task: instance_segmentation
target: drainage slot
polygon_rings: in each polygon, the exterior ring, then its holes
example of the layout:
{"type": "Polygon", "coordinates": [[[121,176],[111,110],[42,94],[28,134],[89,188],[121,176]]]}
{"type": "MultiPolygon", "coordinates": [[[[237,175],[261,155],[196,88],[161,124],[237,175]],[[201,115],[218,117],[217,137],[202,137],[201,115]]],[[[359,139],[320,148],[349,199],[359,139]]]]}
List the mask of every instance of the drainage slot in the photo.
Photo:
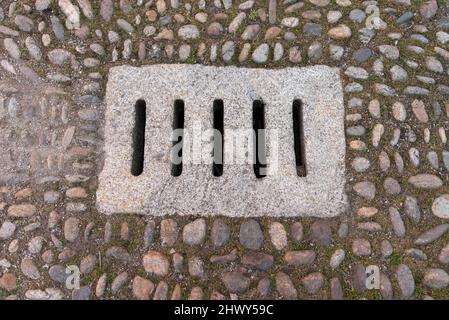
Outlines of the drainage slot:
{"type": "Polygon", "coordinates": [[[293,127],[294,141],[294,145],[296,164],[297,176],[305,177],[307,173],[306,169],[305,154],[304,137],[303,118],[302,103],[300,99],[295,99],[293,102],[292,112],[293,116],[293,127]]]}
{"type": "Polygon", "coordinates": [[[217,177],[222,176],[223,172],[223,159],[224,137],[224,107],[223,100],[216,99],[218,100],[214,100],[213,107],[213,120],[214,136],[213,159],[213,165],[212,169],[213,175],[217,177]]]}
{"type": "Polygon", "coordinates": [[[145,134],[146,118],[146,102],[143,100],[138,100],[135,105],[135,122],[133,132],[133,150],[132,161],[131,172],[133,176],[138,176],[142,174],[144,165],[145,134]]]}
{"type": "Polygon", "coordinates": [[[181,175],[182,171],[182,157],[184,125],[184,100],[175,100],[174,105],[173,128],[173,144],[171,157],[172,161],[172,167],[171,174],[176,177],[181,175]]]}
{"type": "Polygon", "coordinates": [[[254,133],[253,136],[254,160],[253,164],[254,172],[257,178],[262,178],[266,176],[266,148],[265,125],[265,107],[264,103],[260,100],[255,100],[253,103],[253,129],[254,133]]]}

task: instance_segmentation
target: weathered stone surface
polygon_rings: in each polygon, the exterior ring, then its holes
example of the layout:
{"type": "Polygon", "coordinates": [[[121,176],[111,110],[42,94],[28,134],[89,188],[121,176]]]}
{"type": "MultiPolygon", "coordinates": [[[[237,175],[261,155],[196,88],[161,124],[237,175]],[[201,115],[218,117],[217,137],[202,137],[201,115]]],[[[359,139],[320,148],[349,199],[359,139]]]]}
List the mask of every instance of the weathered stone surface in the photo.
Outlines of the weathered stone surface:
{"type": "Polygon", "coordinates": [[[368,181],[357,182],[353,187],[353,190],[359,195],[364,198],[368,200],[373,200],[376,194],[376,188],[374,184],[372,182],[368,181]]]}
{"type": "Polygon", "coordinates": [[[61,66],[64,65],[70,61],[72,57],[72,54],[66,50],[62,49],[54,49],[48,53],[48,58],[51,63],[55,65],[61,66]]]}
{"type": "Polygon", "coordinates": [[[299,47],[295,46],[289,49],[289,61],[293,63],[298,63],[302,61],[301,51],[300,51],[299,47]]]}
{"type": "Polygon", "coordinates": [[[152,243],[153,245],[155,234],[155,222],[152,220],[150,220],[147,224],[144,233],[144,241],[143,246],[144,244],[144,249],[147,249],[152,243]]]}
{"type": "Polygon", "coordinates": [[[437,12],[438,8],[437,0],[428,0],[430,1],[426,1],[420,6],[419,10],[421,15],[424,19],[429,19],[433,17],[437,12]]]}
{"type": "Polygon", "coordinates": [[[241,24],[245,18],[246,17],[246,13],[245,12],[241,12],[233,19],[228,28],[229,33],[235,33],[238,29],[241,24]]]}
{"type": "MultiPolygon", "coordinates": [[[[172,292],[171,299],[172,300],[181,300],[182,291],[181,290],[181,286],[178,284],[176,284],[175,287],[172,292]]],[[[193,292],[193,289],[192,290],[193,292]]],[[[190,300],[190,297],[189,298],[190,300]]]]}
{"type": "Polygon", "coordinates": [[[216,263],[221,264],[232,262],[236,260],[237,258],[237,249],[233,249],[230,253],[222,256],[217,256],[215,255],[211,256],[210,260],[212,263],[216,263]]]}
{"type": "Polygon", "coordinates": [[[16,225],[13,223],[9,221],[4,221],[6,222],[3,222],[0,228],[0,240],[4,240],[8,239],[12,237],[16,229],[16,225]]]}
{"type": "Polygon", "coordinates": [[[324,284],[324,277],[321,272],[316,272],[308,275],[304,277],[301,281],[307,293],[312,294],[316,294],[320,291],[324,284]]]}
{"type": "Polygon", "coordinates": [[[406,120],[407,113],[406,112],[405,105],[400,102],[395,102],[392,107],[393,116],[396,120],[401,121],[401,122],[406,120]]]}
{"type": "Polygon", "coordinates": [[[221,219],[215,219],[213,223],[211,234],[211,240],[215,248],[218,248],[226,244],[230,236],[230,229],[228,225],[221,219]]]}
{"type": "Polygon", "coordinates": [[[269,234],[273,245],[277,250],[281,250],[285,248],[287,245],[287,234],[283,224],[282,224],[278,222],[272,222],[269,227],[269,234]]]}
{"type": "Polygon", "coordinates": [[[330,227],[329,221],[325,220],[318,220],[313,223],[311,227],[312,239],[317,243],[324,246],[327,246],[331,244],[333,240],[332,237],[332,231],[330,227]]]}
{"type": "Polygon", "coordinates": [[[322,7],[326,7],[328,4],[329,6],[330,0],[309,0],[310,2],[311,3],[316,6],[322,7]]]}
{"type": "Polygon", "coordinates": [[[315,260],[316,256],[316,253],[312,250],[304,250],[302,251],[288,251],[284,256],[284,260],[286,264],[296,266],[313,264],[315,260]]]}
{"type": "Polygon", "coordinates": [[[122,288],[128,280],[128,273],[126,272],[122,272],[114,278],[111,284],[111,291],[113,294],[117,294],[122,288]]]}
{"type": "Polygon", "coordinates": [[[199,32],[198,28],[194,25],[183,25],[178,31],[178,35],[181,39],[186,40],[198,38],[199,34],[199,32]]]}
{"type": "Polygon", "coordinates": [[[418,236],[419,237],[415,240],[415,244],[420,245],[426,245],[431,243],[438,239],[449,230],[449,224],[444,224],[437,226],[427,231],[418,236]]]}
{"type": "Polygon", "coordinates": [[[17,287],[17,280],[15,276],[13,274],[9,273],[4,273],[0,278],[0,289],[2,289],[8,291],[12,291],[16,289],[17,287]]]}
{"type": "Polygon", "coordinates": [[[35,5],[36,10],[41,11],[46,10],[49,6],[52,1],[53,0],[36,0],[35,5]]]}
{"type": "Polygon", "coordinates": [[[394,232],[397,236],[401,238],[405,236],[406,232],[404,223],[401,216],[399,212],[396,208],[390,206],[389,211],[390,218],[394,232]]]}
{"type": "Polygon", "coordinates": [[[401,191],[401,187],[399,183],[396,179],[389,177],[387,177],[384,181],[383,185],[386,192],[391,195],[398,195],[401,191]]]}
{"type": "Polygon", "coordinates": [[[427,256],[422,250],[414,248],[410,248],[412,249],[407,249],[405,252],[406,255],[411,257],[416,260],[420,260],[424,261],[427,260],[427,256]]]}
{"type": "Polygon", "coordinates": [[[249,288],[250,282],[249,278],[248,278],[241,273],[236,271],[232,271],[234,272],[227,272],[223,274],[222,279],[223,282],[227,290],[231,293],[243,293],[249,288]]]}
{"type": "Polygon", "coordinates": [[[22,31],[26,32],[30,32],[33,30],[34,26],[33,20],[25,16],[21,15],[16,15],[14,21],[18,28],[22,31]]]}
{"type": "Polygon", "coordinates": [[[85,198],[87,197],[87,193],[85,189],[84,188],[76,187],[75,188],[71,188],[66,191],[66,196],[69,198],[74,199],[85,198]]]}
{"type": "Polygon", "coordinates": [[[441,249],[441,251],[438,257],[438,261],[443,264],[448,265],[449,263],[449,244],[447,245],[441,249]]]}
{"type": "Polygon", "coordinates": [[[265,63],[268,59],[269,48],[268,44],[264,43],[259,46],[253,51],[252,58],[254,62],[261,64],[261,63],[265,63]]]}
{"type": "Polygon", "coordinates": [[[262,278],[258,283],[258,284],[257,288],[260,295],[263,296],[268,296],[271,292],[271,286],[270,279],[268,278],[262,278]]]}
{"type": "Polygon", "coordinates": [[[449,284],[449,276],[446,271],[442,269],[438,269],[432,268],[433,269],[428,269],[425,273],[423,280],[423,284],[433,289],[439,289],[446,288],[449,284]]]}
{"type": "Polygon", "coordinates": [[[162,277],[167,275],[169,270],[169,262],[165,255],[159,252],[155,251],[149,251],[148,253],[144,255],[143,260],[143,264],[145,271],[151,275],[154,275],[162,277]]]}
{"type": "MultiPolygon", "coordinates": [[[[326,67],[290,68],[279,70],[250,69],[230,67],[210,67],[195,65],[155,65],[143,68],[119,67],[110,69],[106,100],[108,105],[105,141],[106,160],[100,177],[96,200],[100,212],[143,213],[155,215],[176,214],[210,214],[258,216],[308,215],[331,216],[339,214],[346,206],[347,199],[344,193],[344,168],[341,164],[345,151],[343,119],[343,103],[335,97],[342,97],[339,75],[335,70],[326,67]],[[208,165],[204,164],[204,170],[193,170],[193,164],[183,163],[183,174],[175,179],[171,176],[169,156],[163,139],[159,136],[171,132],[171,121],[165,121],[173,109],[161,100],[179,97],[179,87],[195,101],[194,105],[205,106],[196,109],[196,116],[210,118],[210,102],[216,98],[217,88],[227,87],[226,91],[219,89],[221,99],[252,99],[248,92],[256,92],[268,105],[275,97],[276,85],[284,76],[290,80],[283,83],[283,91],[301,92],[303,101],[313,100],[314,108],[304,108],[304,117],[311,119],[305,123],[305,130],[314,130],[315,134],[309,137],[307,152],[308,165],[315,168],[306,179],[297,178],[293,151],[281,153],[280,166],[283,178],[280,184],[276,174],[265,176],[263,186],[254,177],[254,172],[241,166],[228,166],[224,173],[232,182],[224,184],[210,173],[208,165]],[[148,130],[153,130],[152,125],[159,122],[163,126],[150,138],[161,151],[153,154],[165,154],[162,159],[151,158],[147,160],[159,170],[147,170],[139,177],[141,184],[134,183],[129,171],[120,169],[128,167],[132,156],[127,147],[131,145],[132,136],[124,133],[131,129],[135,100],[145,98],[147,104],[157,103],[168,107],[161,108],[155,113],[149,113],[148,130]],[[318,97],[312,94],[314,80],[318,80],[322,89],[318,97]],[[269,81],[248,82],[247,78],[268,76],[269,81]],[[329,130],[336,139],[319,138],[329,130]],[[160,184],[171,180],[170,187],[160,189],[160,184]],[[201,95],[193,94],[200,87],[211,88],[203,90],[201,95]],[[202,190],[207,184],[209,192],[191,192],[191,190],[202,190]],[[286,186],[295,190],[302,190],[301,194],[287,191],[286,186]],[[120,116],[116,115],[114,111],[120,105],[120,116]],[[248,192],[242,197],[242,184],[248,192]],[[175,85],[168,87],[164,85],[167,81],[175,85]],[[327,86],[322,83],[323,79],[330,82],[327,86]],[[125,155],[119,158],[113,156],[117,154],[125,155]],[[235,198],[244,199],[244,204],[235,198]],[[153,79],[150,86],[147,79],[153,79]],[[337,168],[330,172],[329,167],[337,168]],[[203,79],[201,85],[197,79],[203,79]],[[290,90],[285,84],[291,84],[290,90]],[[307,196],[311,191],[314,196],[307,196]],[[330,200],[334,205],[328,206],[330,200]],[[314,96],[303,96],[308,93],[314,96]],[[322,196],[327,199],[316,199],[322,196]]],[[[232,113],[230,127],[241,128],[251,108],[242,110],[241,105],[248,105],[242,100],[242,103],[228,105],[227,110],[232,113]]],[[[287,108],[276,113],[288,121],[292,101],[285,93],[278,97],[286,101],[275,104],[287,108]]],[[[283,120],[269,117],[277,126],[293,144],[293,136],[283,120]]],[[[191,128],[190,122],[185,125],[191,128]]]]}
{"type": "Polygon", "coordinates": [[[282,30],[281,28],[277,27],[270,27],[266,32],[264,38],[266,40],[270,40],[274,39],[279,36],[282,30]]]}
{"type": "Polygon", "coordinates": [[[52,280],[57,282],[63,284],[65,283],[68,276],[65,271],[67,269],[62,265],[55,265],[51,267],[50,267],[48,272],[50,277],[52,280]]]}
{"type": "Polygon", "coordinates": [[[344,299],[343,290],[340,280],[337,278],[332,278],[330,282],[331,299],[334,300],[342,300],[344,299]]]}
{"type": "Polygon", "coordinates": [[[449,212],[447,130],[449,86],[445,82],[448,72],[449,20],[446,1],[430,0],[419,1],[403,0],[379,1],[382,23],[370,30],[369,1],[325,0],[245,1],[217,0],[182,3],[178,0],[35,0],[3,2],[0,6],[0,31],[3,56],[0,62],[0,130],[2,147],[0,177],[0,295],[6,300],[90,299],[93,291],[96,298],[177,299],[308,298],[372,298],[379,294],[384,299],[437,299],[449,286],[449,247],[447,239],[449,212]],[[225,160],[224,177],[212,177],[210,164],[190,166],[186,147],[182,177],[171,177],[169,155],[174,97],[186,101],[185,130],[190,130],[197,117],[210,128],[212,101],[224,97],[226,129],[251,128],[251,103],[260,97],[266,104],[266,127],[281,128],[280,156],[289,155],[279,165],[279,174],[257,179],[248,163],[240,169],[225,160]],[[161,216],[170,214],[172,219],[97,215],[92,205],[98,198],[97,164],[102,169],[103,139],[116,141],[127,150],[110,149],[113,161],[122,161],[105,180],[116,179],[117,183],[104,197],[125,207],[107,207],[106,213],[138,213],[161,216]],[[106,86],[112,65],[168,63],[235,66],[208,76],[187,70],[180,78],[172,65],[160,65],[161,74],[175,74],[158,88],[152,71],[138,78],[139,68],[116,72],[126,85],[106,86]],[[147,100],[147,130],[146,169],[141,177],[129,178],[136,97],[147,100]],[[303,97],[307,177],[296,177],[292,147],[291,97],[303,97]],[[82,275],[82,288],[65,291],[66,265],[77,264],[82,275]],[[366,288],[366,266],[370,264],[381,266],[380,289],[377,293],[366,288]],[[335,66],[343,81],[328,70],[288,68],[320,63],[335,66]],[[328,161],[334,150],[325,144],[338,139],[335,133],[341,136],[341,156],[337,162],[328,161]],[[110,100],[119,107],[104,115],[104,90],[115,93],[110,100]],[[350,212],[336,220],[303,219],[296,216],[336,216],[349,208],[350,212]],[[317,105],[329,106],[336,100],[341,101],[341,109],[312,112],[317,105]],[[123,116],[112,128],[118,139],[104,126],[105,120],[123,116]],[[308,189],[315,179],[322,181],[324,175],[331,182],[308,189]],[[245,232],[238,229],[256,217],[261,217],[245,232]],[[319,95],[330,87],[339,87],[324,100],[319,95]],[[273,70],[285,67],[286,78],[278,78],[273,70]],[[336,185],[334,168],[341,166],[347,169],[337,173],[341,179],[336,185]],[[292,82],[296,91],[291,95],[283,89],[292,82]],[[211,218],[215,214],[245,218],[241,219],[211,218]],[[229,274],[219,287],[223,294],[212,285],[229,274]],[[295,69],[316,78],[298,77],[295,69]],[[323,114],[323,122],[308,126],[323,114]],[[246,69],[242,66],[258,64],[258,69],[246,69]],[[145,176],[154,171],[161,179],[145,176]],[[347,204],[344,193],[348,193],[351,204],[347,204]],[[293,183],[284,188],[291,176],[293,183]],[[225,189],[231,185],[235,193],[225,189]]]}
{"type": "Polygon", "coordinates": [[[378,48],[379,52],[389,59],[393,60],[397,60],[398,59],[400,55],[399,50],[397,47],[389,45],[380,45],[378,48]]]}
{"type": "Polygon", "coordinates": [[[24,204],[20,205],[13,205],[8,208],[8,214],[10,217],[19,218],[27,218],[33,216],[36,212],[36,208],[34,205],[28,204],[24,204]]]}
{"type": "Polygon", "coordinates": [[[209,36],[217,37],[221,35],[222,34],[224,30],[222,25],[221,24],[217,22],[213,22],[207,27],[206,31],[209,36]]]}
{"type": "Polygon", "coordinates": [[[204,265],[203,260],[198,257],[193,257],[188,260],[188,269],[189,273],[192,277],[201,278],[205,278],[206,275],[204,269],[204,265]]]}
{"type": "Polygon", "coordinates": [[[424,102],[420,100],[414,100],[412,103],[412,109],[415,115],[419,122],[424,123],[428,122],[429,118],[425,108],[424,102]]]}
{"type": "Polygon", "coordinates": [[[443,184],[442,180],[439,177],[435,175],[429,174],[420,174],[413,176],[408,179],[408,182],[414,186],[414,187],[422,189],[435,189],[441,187],[443,184]]]}
{"type": "Polygon", "coordinates": [[[412,221],[416,223],[420,221],[421,213],[421,211],[419,207],[418,202],[416,198],[411,196],[406,196],[404,204],[404,208],[405,212],[412,220],[412,221]]]}
{"type": "Polygon", "coordinates": [[[169,247],[173,246],[177,239],[179,230],[178,225],[176,221],[172,219],[165,219],[161,221],[160,228],[161,245],[169,247]]]}
{"type": "Polygon", "coordinates": [[[292,240],[297,243],[303,240],[304,235],[304,231],[303,226],[300,222],[296,222],[292,224],[290,228],[291,236],[292,240]]]}
{"type": "Polygon", "coordinates": [[[276,289],[280,296],[287,300],[296,300],[297,298],[297,291],[294,286],[293,283],[288,275],[282,272],[280,272],[276,274],[275,283],[276,281],[276,289]]]}
{"type": "Polygon", "coordinates": [[[72,217],[67,219],[64,225],[64,236],[67,241],[73,242],[77,240],[79,235],[80,229],[80,220],[77,218],[72,217]]]}
{"type": "MultiPolygon", "coordinates": [[[[59,300],[63,299],[64,296],[61,290],[54,288],[46,288],[44,292],[44,290],[37,289],[33,290],[27,290],[25,293],[25,298],[29,300],[59,300]]],[[[76,291],[75,289],[74,292],[76,291]]]]}
{"type": "Polygon", "coordinates": [[[281,24],[286,27],[290,28],[294,28],[298,26],[299,24],[299,19],[296,17],[286,17],[282,19],[281,24]]]}
{"type": "Polygon", "coordinates": [[[254,250],[258,250],[261,246],[263,242],[264,238],[262,231],[259,224],[256,220],[250,219],[250,220],[243,222],[240,227],[240,231],[239,235],[240,243],[243,247],[254,250]]]}
{"type": "Polygon", "coordinates": [[[153,300],[167,300],[168,290],[168,284],[164,281],[160,281],[157,286],[153,297],[153,300]]]}
{"type": "Polygon", "coordinates": [[[331,257],[330,261],[330,265],[332,269],[334,269],[338,268],[344,259],[345,257],[345,251],[341,249],[337,249],[333,254],[331,257]]]}
{"type": "Polygon", "coordinates": [[[31,279],[36,280],[40,278],[40,274],[38,269],[33,261],[33,260],[26,258],[22,260],[20,266],[22,273],[26,276],[31,279]]]}
{"type": "Polygon", "coordinates": [[[370,161],[368,159],[361,157],[356,157],[352,162],[352,167],[358,172],[364,172],[369,169],[370,165],[370,161]]]}
{"type": "Polygon", "coordinates": [[[347,26],[343,24],[329,30],[328,33],[328,34],[332,39],[341,40],[345,39],[350,38],[352,34],[351,29],[347,26]]]}
{"type": "Polygon", "coordinates": [[[371,255],[371,245],[369,241],[365,239],[355,239],[352,244],[352,249],[354,254],[358,256],[366,256],[371,255]]]}
{"type": "Polygon", "coordinates": [[[393,290],[391,282],[389,278],[383,273],[381,273],[380,276],[380,290],[382,297],[386,300],[391,300],[393,297],[393,290]]]}
{"type": "Polygon", "coordinates": [[[400,264],[397,269],[396,274],[396,278],[398,282],[399,287],[401,291],[402,297],[411,297],[413,294],[415,290],[415,283],[413,275],[411,271],[408,266],[404,264],[400,264]]]}
{"type": "Polygon", "coordinates": [[[251,40],[255,39],[260,29],[260,25],[256,24],[252,24],[252,25],[247,26],[241,36],[242,39],[245,40],[251,40]]]}
{"type": "Polygon", "coordinates": [[[270,269],[273,264],[274,260],[273,256],[260,252],[253,252],[245,254],[244,254],[241,259],[242,264],[249,266],[249,267],[264,271],[270,269]]]}
{"type": "Polygon", "coordinates": [[[443,219],[449,219],[449,194],[443,194],[435,199],[433,202],[432,207],[432,213],[436,216],[443,219]]]}
{"type": "Polygon", "coordinates": [[[91,288],[88,286],[83,286],[78,289],[74,289],[72,292],[72,300],[89,300],[91,295],[91,288]]]}
{"type": "Polygon", "coordinates": [[[114,247],[110,247],[106,252],[106,256],[107,258],[111,258],[119,260],[123,262],[127,262],[131,261],[131,256],[126,249],[116,246],[112,246],[114,247]]]}
{"type": "Polygon", "coordinates": [[[97,259],[95,255],[91,254],[82,259],[80,263],[80,271],[83,275],[87,275],[91,273],[95,268],[97,263],[97,259]]]}
{"type": "Polygon", "coordinates": [[[196,245],[200,245],[204,242],[206,234],[206,223],[204,219],[198,219],[186,225],[183,230],[183,240],[185,244],[192,246],[196,245]]]}
{"type": "Polygon", "coordinates": [[[188,298],[188,300],[203,300],[204,298],[203,299],[204,294],[203,290],[199,287],[195,287],[193,288],[192,288],[191,292],[188,298]]]}
{"type": "Polygon", "coordinates": [[[359,293],[363,293],[367,290],[366,285],[366,277],[367,279],[366,271],[365,267],[360,263],[356,263],[352,265],[352,285],[355,291],[359,293]]]}
{"type": "Polygon", "coordinates": [[[80,17],[79,10],[74,6],[70,0],[58,0],[58,4],[60,8],[67,18],[66,23],[66,27],[69,29],[78,29],[80,26],[80,17]]]}

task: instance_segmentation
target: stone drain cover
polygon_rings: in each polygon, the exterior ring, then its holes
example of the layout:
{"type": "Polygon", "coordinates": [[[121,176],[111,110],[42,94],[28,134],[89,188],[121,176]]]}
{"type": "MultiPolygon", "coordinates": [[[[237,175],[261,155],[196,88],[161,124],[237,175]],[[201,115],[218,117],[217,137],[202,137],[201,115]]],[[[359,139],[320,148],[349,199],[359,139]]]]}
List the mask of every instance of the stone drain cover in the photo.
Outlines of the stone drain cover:
{"type": "Polygon", "coordinates": [[[140,68],[125,66],[111,68],[106,91],[105,159],[97,193],[97,207],[104,213],[136,213],[162,216],[170,214],[191,215],[257,216],[308,216],[325,217],[338,215],[346,209],[347,201],[344,191],[345,177],[345,147],[343,94],[338,70],[324,66],[270,70],[229,67],[212,67],[196,65],[154,65],[140,68]]]}

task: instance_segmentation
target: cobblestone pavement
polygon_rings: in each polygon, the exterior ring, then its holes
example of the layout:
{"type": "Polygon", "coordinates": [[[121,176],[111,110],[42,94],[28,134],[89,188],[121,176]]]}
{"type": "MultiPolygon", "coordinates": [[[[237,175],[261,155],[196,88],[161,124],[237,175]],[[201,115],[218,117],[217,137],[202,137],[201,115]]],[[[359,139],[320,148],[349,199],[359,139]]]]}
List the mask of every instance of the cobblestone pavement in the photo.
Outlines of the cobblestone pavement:
{"type": "Polygon", "coordinates": [[[346,0],[249,0],[244,2],[228,0],[23,0],[15,1],[1,0],[0,5],[0,147],[0,298],[11,299],[390,299],[448,299],[449,229],[449,211],[447,127],[449,116],[449,0],[387,0],[376,1],[346,0]],[[332,219],[300,218],[278,219],[207,218],[168,216],[161,218],[133,215],[104,215],[97,212],[95,205],[97,178],[102,166],[104,94],[109,67],[119,65],[142,65],[179,62],[269,68],[323,64],[340,68],[345,92],[347,192],[350,202],[349,212],[332,219]],[[66,266],[77,266],[81,273],[81,288],[71,290],[66,287],[66,266]],[[367,289],[365,267],[376,264],[380,269],[380,289],[367,289]]]}

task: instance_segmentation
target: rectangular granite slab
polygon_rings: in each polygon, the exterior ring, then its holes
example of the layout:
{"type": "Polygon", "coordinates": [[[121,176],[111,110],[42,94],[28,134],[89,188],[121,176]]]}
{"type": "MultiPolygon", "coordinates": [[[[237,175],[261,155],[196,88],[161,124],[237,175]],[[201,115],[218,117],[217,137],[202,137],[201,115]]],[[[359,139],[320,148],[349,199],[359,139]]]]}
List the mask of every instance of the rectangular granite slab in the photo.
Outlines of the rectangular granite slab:
{"type": "Polygon", "coordinates": [[[159,216],[171,214],[187,215],[260,216],[305,216],[326,217],[335,216],[346,210],[347,200],[344,190],[345,182],[345,142],[343,92],[338,69],[325,66],[317,66],[274,70],[170,64],[141,67],[118,66],[110,69],[106,91],[105,156],[104,166],[99,177],[99,187],[97,193],[97,208],[104,213],[135,213],[159,216]],[[265,105],[265,116],[267,139],[268,176],[260,179],[256,178],[252,163],[244,163],[237,157],[248,155],[252,149],[251,129],[253,125],[253,100],[262,100],[265,105]],[[214,99],[223,99],[224,111],[224,161],[223,176],[215,177],[212,173],[211,150],[206,147],[198,149],[193,141],[201,135],[205,146],[210,139],[210,129],[213,123],[212,108],[214,99]],[[171,173],[172,164],[170,158],[174,103],[176,99],[184,100],[185,109],[185,130],[182,174],[175,178],[171,173]],[[133,151],[133,132],[135,124],[135,106],[138,99],[146,102],[146,119],[144,165],[142,174],[136,177],[130,173],[133,151]],[[304,177],[297,176],[295,160],[292,109],[294,99],[302,100],[305,159],[308,174],[304,177]],[[230,144],[231,140],[238,137],[247,142],[238,150],[237,143],[230,144]]]}

